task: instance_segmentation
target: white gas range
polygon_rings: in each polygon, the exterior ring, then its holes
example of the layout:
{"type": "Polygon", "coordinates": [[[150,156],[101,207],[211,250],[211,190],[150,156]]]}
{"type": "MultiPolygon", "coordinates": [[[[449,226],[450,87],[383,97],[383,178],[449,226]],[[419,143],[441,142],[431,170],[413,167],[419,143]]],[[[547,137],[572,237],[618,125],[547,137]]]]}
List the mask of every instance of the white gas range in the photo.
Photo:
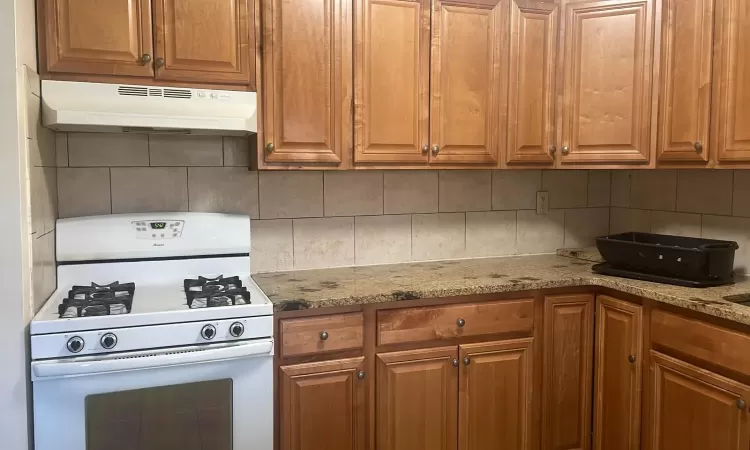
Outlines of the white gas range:
{"type": "Polygon", "coordinates": [[[247,216],[195,213],[158,213],[99,216],[58,220],[57,228],[58,288],[35,317],[30,326],[36,450],[160,449],[207,448],[218,450],[249,448],[264,450],[272,448],[272,401],[273,309],[269,300],[250,277],[250,222],[247,216]]]}

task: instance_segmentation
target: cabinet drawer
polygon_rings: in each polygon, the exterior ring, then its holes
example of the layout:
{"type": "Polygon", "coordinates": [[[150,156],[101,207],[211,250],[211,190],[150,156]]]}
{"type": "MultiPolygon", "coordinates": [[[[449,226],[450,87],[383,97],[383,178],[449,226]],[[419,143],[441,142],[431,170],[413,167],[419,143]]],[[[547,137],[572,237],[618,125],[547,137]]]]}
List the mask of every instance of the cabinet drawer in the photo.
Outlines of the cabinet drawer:
{"type": "Polygon", "coordinates": [[[351,314],[341,314],[307,318],[281,320],[280,326],[281,352],[282,357],[328,352],[339,350],[359,349],[363,347],[363,317],[361,313],[353,313],[351,314]]]}
{"type": "Polygon", "coordinates": [[[531,334],[533,327],[533,299],[518,300],[416,308],[379,311],[377,315],[378,331],[378,345],[435,340],[490,334],[509,333],[524,333],[531,334]]]}
{"type": "Polygon", "coordinates": [[[652,343],[699,359],[744,374],[750,374],[750,355],[746,352],[750,345],[750,336],[733,330],[659,310],[653,310],[651,317],[651,337],[652,343]]]}

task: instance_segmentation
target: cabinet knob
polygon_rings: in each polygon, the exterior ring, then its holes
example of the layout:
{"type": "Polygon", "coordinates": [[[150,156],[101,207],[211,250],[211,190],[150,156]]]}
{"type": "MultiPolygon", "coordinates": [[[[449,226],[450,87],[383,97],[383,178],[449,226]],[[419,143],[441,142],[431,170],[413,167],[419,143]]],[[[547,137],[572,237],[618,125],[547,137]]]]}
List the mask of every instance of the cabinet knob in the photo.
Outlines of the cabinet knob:
{"type": "Polygon", "coordinates": [[[738,409],[744,410],[746,406],[746,404],[742,399],[738,399],[736,402],[736,405],[738,409]]]}
{"type": "Polygon", "coordinates": [[[568,146],[564,146],[563,145],[562,150],[563,155],[567,155],[569,152],[569,148],[568,146]]]}
{"type": "Polygon", "coordinates": [[[160,57],[155,60],[156,67],[164,67],[165,65],[165,60],[162,58],[160,57]]]}
{"type": "Polygon", "coordinates": [[[437,155],[439,152],[439,146],[437,145],[433,145],[432,150],[433,155],[437,155]]]}
{"type": "Polygon", "coordinates": [[[703,150],[703,144],[699,141],[698,141],[694,143],[694,148],[697,153],[701,153],[703,150]]]}
{"type": "Polygon", "coordinates": [[[550,149],[550,155],[555,155],[557,148],[556,150],[556,146],[552,146],[550,149]]]}
{"type": "Polygon", "coordinates": [[[460,328],[464,327],[465,323],[465,320],[460,318],[459,318],[456,323],[458,324],[456,325],[460,328]]]}
{"type": "Polygon", "coordinates": [[[361,370],[357,372],[357,377],[359,380],[363,380],[365,377],[365,372],[361,370]]]}
{"type": "Polygon", "coordinates": [[[455,359],[452,359],[451,363],[453,367],[457,367],[459,366],[459,362],[458,359],[454,358],[455,359]]]}
{"type": "Polygon", "coordinates": [[[426,144],[422,146],[422,151],[423,153],[427,153],[429,150],[429,146],[426,144]]]}
{"type": "Polygon", "coordinates": [[[141,63],[144,65],[146,65],[151,62],[152,58],[150,54],[143,54],[141,58],[141,63]]]}
{"type": "Polygon", "coordinates": [[[463,359],[463,362],[466,367],[467,366],[469,365],[471,361],[469,357],[468,356],[463,359]]]}
{"type": "Polygon", "coordinates": [[[628,360],[631,364],[636,362],[636,358],[634,354],[633,356],[632,354],[628,356],[628,360]]]}
{"type": "Polygon", "coordinates": [[[275,148],[274,144],[269,142],[266,146],[266,150],[269,152],[273,152],[275,148]]]}
{"type": "Polygon", "coordinates": [[[321,331],[320,334],[320,340],[324,340],[323,341],[327,340],[329,336],[327,331],[321,331]]]}

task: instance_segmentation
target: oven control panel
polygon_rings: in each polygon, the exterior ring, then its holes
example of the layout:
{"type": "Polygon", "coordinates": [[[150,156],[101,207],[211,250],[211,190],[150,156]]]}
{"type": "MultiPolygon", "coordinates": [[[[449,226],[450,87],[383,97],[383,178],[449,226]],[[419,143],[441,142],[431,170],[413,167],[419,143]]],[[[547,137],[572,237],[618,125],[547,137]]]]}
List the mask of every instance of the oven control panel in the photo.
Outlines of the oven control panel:
{"type": "Polygon", "coordinates": [[[137,239],[158,240],[180,238],[184,227],[184,220],[140,220],[131,222],[133,230],[135,231],[137,239]]]}

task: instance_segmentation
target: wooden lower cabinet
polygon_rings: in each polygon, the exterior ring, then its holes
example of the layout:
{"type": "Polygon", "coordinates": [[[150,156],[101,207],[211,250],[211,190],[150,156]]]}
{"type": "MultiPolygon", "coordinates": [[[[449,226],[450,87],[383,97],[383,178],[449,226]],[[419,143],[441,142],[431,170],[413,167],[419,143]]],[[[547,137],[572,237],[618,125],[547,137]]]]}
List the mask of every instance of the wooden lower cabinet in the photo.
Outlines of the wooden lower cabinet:
{"type": "Polygon", "coordinates": [[[284,366],[279,368],[279,382],[278,386],[280,434],[278,450],[310,450],[319,449],[342,450],[365,450],[365,436],[364,428],[366,419],[364,371],[364,357],[284,366]]]}
{"type": "Polygon", "coordinates": [[[750,420],[746,402],[750,401],[750,387],[652,350],[650,363],[651,379],[650,405],[651,417],[643,422],[647,425],[647,441],[644,450],[747,450],[750,446],[750,420]]]}

